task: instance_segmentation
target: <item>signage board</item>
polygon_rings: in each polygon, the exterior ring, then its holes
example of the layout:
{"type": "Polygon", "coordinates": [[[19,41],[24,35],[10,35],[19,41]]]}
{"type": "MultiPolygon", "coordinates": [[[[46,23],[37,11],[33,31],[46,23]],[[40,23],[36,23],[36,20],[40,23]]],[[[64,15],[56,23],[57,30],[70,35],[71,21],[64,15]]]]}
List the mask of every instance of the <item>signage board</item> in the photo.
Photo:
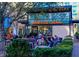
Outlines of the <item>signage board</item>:
{"type": "Polygon", "coordinates": [[[28,18],[30,26],[31,25],[67,25],[71,23],[72,19],[72,7],[68,6],[62,6],[58,7],[54,7],[49,9],[45,9],[41,12],[42,9],[38,10],[40,9],[38,9],[35,11],[32,10],[29,14],[28,12],[29,15],[28,18]]]}

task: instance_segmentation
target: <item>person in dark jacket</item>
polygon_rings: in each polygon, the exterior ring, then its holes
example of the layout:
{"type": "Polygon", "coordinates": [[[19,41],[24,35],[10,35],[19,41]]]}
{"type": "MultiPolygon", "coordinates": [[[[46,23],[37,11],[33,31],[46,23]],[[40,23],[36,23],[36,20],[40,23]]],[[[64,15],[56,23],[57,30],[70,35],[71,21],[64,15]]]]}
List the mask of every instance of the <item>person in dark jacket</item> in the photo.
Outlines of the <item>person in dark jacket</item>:
{"type": "Polygon", "coordinates": [[[55,34],[54,41],[54,45],[55,47],[58,43],[59,37],[56,35],[55,34]]]}
{"type": "Polygon", "coordinates": [[[48,39],[49,45],[49,47],[53,47],[54,41],[53,43],[54,38],[53,37],[49,37],[48,39]]]}

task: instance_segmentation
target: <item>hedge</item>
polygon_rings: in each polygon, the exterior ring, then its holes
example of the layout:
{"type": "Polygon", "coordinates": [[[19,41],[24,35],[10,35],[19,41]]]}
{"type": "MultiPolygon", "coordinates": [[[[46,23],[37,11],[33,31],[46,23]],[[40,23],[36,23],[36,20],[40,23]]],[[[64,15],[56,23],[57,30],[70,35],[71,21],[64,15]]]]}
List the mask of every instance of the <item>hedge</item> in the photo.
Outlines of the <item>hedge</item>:
{"type": "Polygon", "coordinates": [[[31,49],[27,41],[26,40],[18,39],[20,40],[16,39],[15,39],[12,41],[12,45],[11,43],[10,45],[6,47],[6,56],[11,57],[25,57],[32,56],[31,49]]]}
{"type": "Polygon", "coordinates": [[[66,38],[66,40],[65,38],[61,44],[56,46],[52,48],[38,48],[34,50],[33,55],[35,57],[70,57],[72,54],[72,39],[70,39],[66,38]]]}
{"type": "Polygon", "coordinates": [[[73,43],[71,38],[68,38],[64,39],[62,43],[58,45],[53,47],[54,48],[39,48],[33,50],[33,52],[29,46],[28,42],[27,42],[24,40],[19,40],[21,39],[17,40],[18,39],[13,40],[11,45],[8,46],[6,51],[7,55],[5,56],[14,57],[26,57],[30,56],[37,57],[70,57],[72,54],[72,47],[73,43]]]}

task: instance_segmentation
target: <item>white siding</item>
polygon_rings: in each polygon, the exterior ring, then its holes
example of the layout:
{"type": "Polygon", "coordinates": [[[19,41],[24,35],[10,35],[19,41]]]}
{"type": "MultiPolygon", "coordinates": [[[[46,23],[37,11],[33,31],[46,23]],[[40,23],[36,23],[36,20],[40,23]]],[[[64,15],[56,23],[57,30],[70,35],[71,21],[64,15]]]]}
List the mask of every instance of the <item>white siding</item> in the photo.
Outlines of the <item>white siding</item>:
{"type": "MultiPolygon", "coordinates": [[[[63,38],[68,35],[69,35],[69,26],[52,26],[53,30],[52,28],[53,33],[52,31],[53,36],[56,35],[63,38]]],[[[73,37],[73,29],[71,30],[71,34],[73,37]]],[[[72,26],[70,27],[73,28],[72,26]]]]}

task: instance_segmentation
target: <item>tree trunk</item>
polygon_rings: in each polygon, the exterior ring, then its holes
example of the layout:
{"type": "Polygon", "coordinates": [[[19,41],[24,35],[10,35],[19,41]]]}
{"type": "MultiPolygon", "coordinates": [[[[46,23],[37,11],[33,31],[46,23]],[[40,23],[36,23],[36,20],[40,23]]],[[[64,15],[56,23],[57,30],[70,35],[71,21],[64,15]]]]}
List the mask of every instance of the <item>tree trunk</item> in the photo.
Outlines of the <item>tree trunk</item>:
{"type": "Polygon", "coordinates": [[[2,39],[3,32],[2,34],[3,30],[2,32],[2,27],[1,26],[3,25],[0,24],[1,25],[0,28],[0,42],[2,39]]]}
{"type": "Polygon", "coordinates": [[[3,17],[0,19],[0,42],[2,40],[4,36],[4,32],[3,21],[4,20],[3,17]]]}

